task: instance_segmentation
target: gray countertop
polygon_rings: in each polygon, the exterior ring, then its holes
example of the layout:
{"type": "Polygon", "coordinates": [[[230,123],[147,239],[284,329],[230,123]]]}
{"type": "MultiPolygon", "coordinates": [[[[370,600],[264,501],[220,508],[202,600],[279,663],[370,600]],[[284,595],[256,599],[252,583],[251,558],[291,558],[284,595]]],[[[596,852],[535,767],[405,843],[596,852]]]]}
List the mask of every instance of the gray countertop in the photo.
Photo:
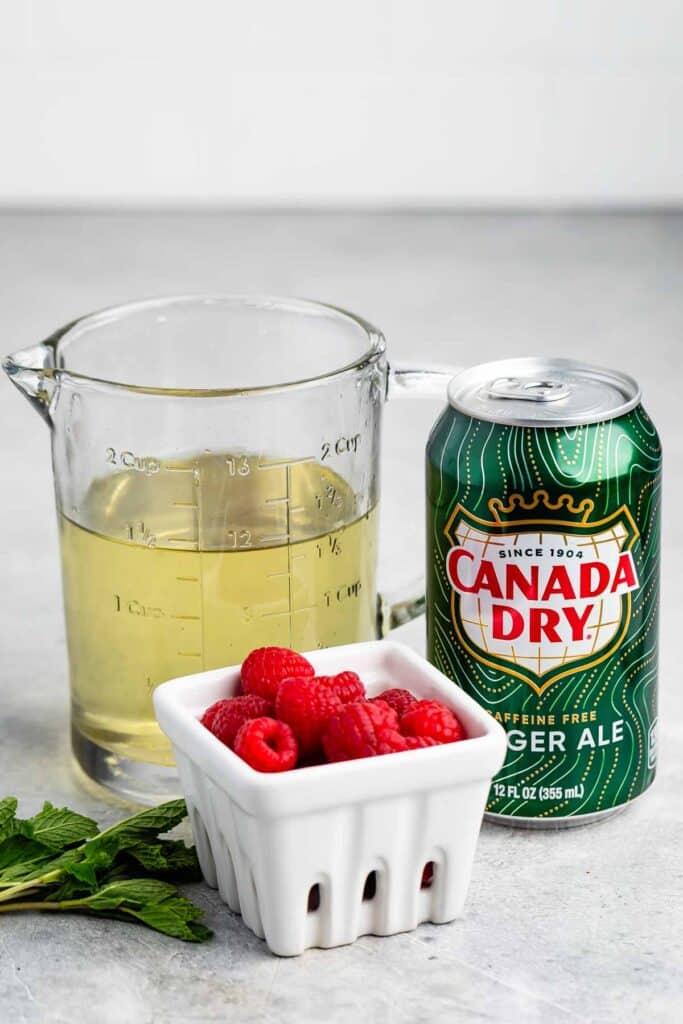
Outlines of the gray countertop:
{"type": "MultiPolygon", "coordinates": [[[[458,364],[532,352],[582,357],[625,368],[642,381],[648,408],[663,436],[666,458],[659,776],[653,789],[625,813],[599,825],[561,833],[532,833],[485,825],[481,835],[465,920],[384,939],[368,937],[337,951],[313,950],[294,960],[277,960],[204,886],[193,888],[217,934],[213,942],[194,948],[131,925],[55,916],[5,916],[0,923],[0,1021],[134,1023],[205,1021],[470,1021],[675,1021],[683,1013],[682,870],[683,703],[675,639],[683,614],[680,532],[675,525],[683,497],[679,468],[682,454],[683,217],[678,215],[206,214],[0,215],[2,351],[29,345],[78,314],[135,297],[193,291],[262,291],[318,297],[357,311],[384,329],[394,358],[458,364]]],[[[45,426],[4,379],[0,383],[0,535],[3,539],[0,607],[0,795],[15,793],[27,813],[49,798],[110,822],[121,813],[77,784],[69,761],[66,666],[48,438],[45,426]]],[[[422,446],[436,407],[419,403],[386,410],[382,553],[389,584],[420,571],[423,545],[422,446]]],[[[407,628],[408,639],[420,646],[422,625],[407,628]]]]}

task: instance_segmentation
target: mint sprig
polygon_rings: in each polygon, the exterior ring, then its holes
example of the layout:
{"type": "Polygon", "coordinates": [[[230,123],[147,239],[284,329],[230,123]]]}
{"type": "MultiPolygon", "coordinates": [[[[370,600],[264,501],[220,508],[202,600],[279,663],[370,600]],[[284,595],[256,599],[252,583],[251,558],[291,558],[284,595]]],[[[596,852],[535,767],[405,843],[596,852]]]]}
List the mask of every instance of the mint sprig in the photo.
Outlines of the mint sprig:
{"type": "Polygon", "coordinates": [[[15,797],[8,797],[0,801],[0,842],[13,833],[16,811],[18,803],[15,797]]]}
{"type": "Polygon", "coordinates": [[[158,931],[186,941],[203,941],[212,934],[200,921],[203,912],[178,892],[173,882],[196,880],[201,877],[194,849],[188,848],[180,841],[161,837],[186,817],[185,801],[172,801],[127,818],[100,832],[94,821],[66,808],[56,808],[47,802],[34,818],[24,820],[16,818],[17,802],[12,796],[0,801],[0,913],[24,910],[79,912],[140,922],[158,931]]]}

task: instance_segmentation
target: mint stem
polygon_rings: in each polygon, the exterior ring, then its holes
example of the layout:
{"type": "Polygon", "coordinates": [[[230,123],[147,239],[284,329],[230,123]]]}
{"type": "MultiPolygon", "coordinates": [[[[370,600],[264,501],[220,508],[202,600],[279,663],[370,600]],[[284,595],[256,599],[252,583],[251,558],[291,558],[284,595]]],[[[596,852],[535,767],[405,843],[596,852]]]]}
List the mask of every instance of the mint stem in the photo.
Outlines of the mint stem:
{"type": "Polygon", "coordinates": [[[59,868],[48,872],[41,876],[11,886],[0,893],[0,903],[14,899],[23,893],[27,893],[53,883],[62,879],[64,875],[63,869],[59,868]]]}
{"type": "Polygon", "coordinates": [[[81,901],[73,901],[55,902],[35,900],[37,901],[16,901],[0,907],[0,913],[16,911],[43,910],[62,910],[75,909],[77,905],[80,905],[81,901]]]}

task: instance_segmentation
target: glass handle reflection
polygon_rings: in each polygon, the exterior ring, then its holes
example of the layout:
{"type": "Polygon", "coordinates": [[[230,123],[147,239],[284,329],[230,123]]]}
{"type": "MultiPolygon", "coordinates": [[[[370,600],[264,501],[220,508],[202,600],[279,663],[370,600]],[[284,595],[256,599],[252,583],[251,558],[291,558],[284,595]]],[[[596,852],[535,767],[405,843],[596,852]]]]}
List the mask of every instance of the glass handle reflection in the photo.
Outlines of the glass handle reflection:
{"type": "MultiPolygon", "coordinates": [[[[388,368],[386,400],[413,398],[437,400],[442,403],[446,400],[447,386],[452,377],[459,372],[460,368],[436,364],[414,366],[397,363],[388,368]]],[[[425,593],[424,574],[378,595],[378,635],[383,638],[392,629],[404,624],[423,614],[425,610],[425,593]]]]}
{"type": "Polygon", "coordinates": [[[461,368],[437,364],[424,365],[419,367],[397,363],[390,366],[387,379],[387,399],[392,400],[396,398],[424,398],[445,401],[448,383],[459,372],[461,368]]]}

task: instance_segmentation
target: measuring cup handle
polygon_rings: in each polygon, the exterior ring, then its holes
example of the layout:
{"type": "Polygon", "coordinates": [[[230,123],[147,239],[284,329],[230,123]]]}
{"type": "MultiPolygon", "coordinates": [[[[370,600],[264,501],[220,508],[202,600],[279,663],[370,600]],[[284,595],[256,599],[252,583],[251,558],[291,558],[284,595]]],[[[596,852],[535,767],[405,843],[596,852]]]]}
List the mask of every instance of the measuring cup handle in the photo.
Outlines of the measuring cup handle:
{"type": "MultiPolygon", "coordinates": [[[[425,398],[444,402],[446,398],[447,386],[452,377],[460,372],[460,368],[438,364],[429,364],[418,367],[401,364],[395,364],[389,367],[386,396],[388,401],[397,398],[425,398]]],[[[378,621],[379,635],[384,636],[393,628],[402,625],[424,613],[425,609],[425,582],[423,575],[378,595],[378,621]]]]}
{"type": "Polygon", "coordinates": [[[437,364],[428,364],[417,367],[398,363],[390,366],[387,381],[387,401],[396,398],[421,398],[446,400],[447,384],[463,368],[437,364]]]}

